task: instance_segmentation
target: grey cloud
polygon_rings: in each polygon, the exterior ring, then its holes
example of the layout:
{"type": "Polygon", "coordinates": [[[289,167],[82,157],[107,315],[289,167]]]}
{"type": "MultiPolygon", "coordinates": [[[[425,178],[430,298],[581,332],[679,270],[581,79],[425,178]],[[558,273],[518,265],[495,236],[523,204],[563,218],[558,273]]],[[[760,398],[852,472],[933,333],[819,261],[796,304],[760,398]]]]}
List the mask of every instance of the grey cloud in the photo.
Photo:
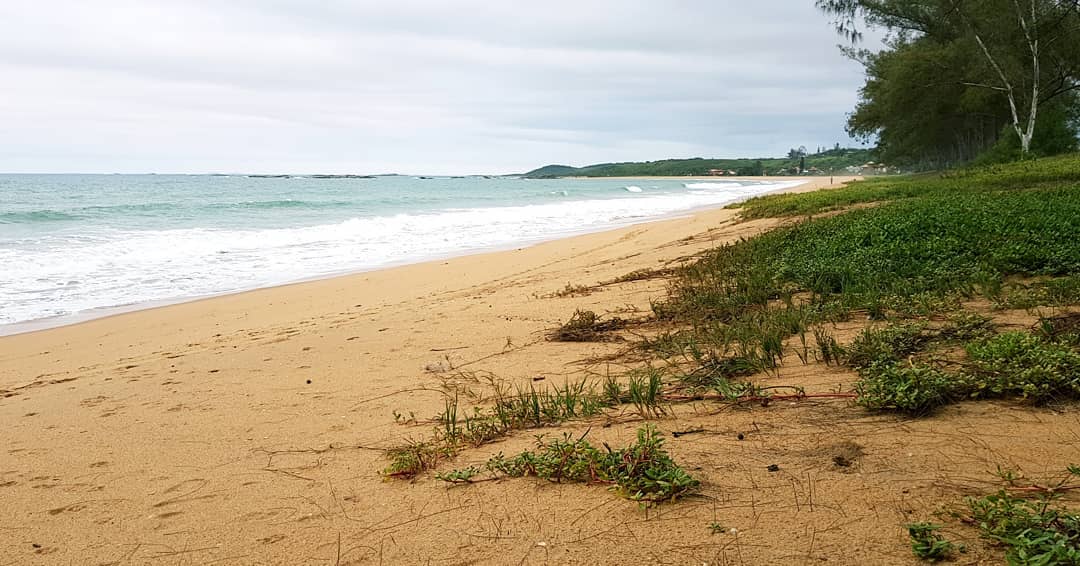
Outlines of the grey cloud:
{"type": "Polygon", "coordinates": [[[837,37],[809,2],[674,1],[551,1],[542,3],[440,2],[413,0],[378,2],[261,0],[173,2],[148,0],[100,3],[68,2],[13,3],[0,7],[0,71],[6,78],[0,101],[0,171],[140,171],[513,172],[550,162],[577,163],[689,156],[776,155],[795,145],[814,146],[848,141],[842,127],[862,79],[859,67],[836,52],[837,37]]]}

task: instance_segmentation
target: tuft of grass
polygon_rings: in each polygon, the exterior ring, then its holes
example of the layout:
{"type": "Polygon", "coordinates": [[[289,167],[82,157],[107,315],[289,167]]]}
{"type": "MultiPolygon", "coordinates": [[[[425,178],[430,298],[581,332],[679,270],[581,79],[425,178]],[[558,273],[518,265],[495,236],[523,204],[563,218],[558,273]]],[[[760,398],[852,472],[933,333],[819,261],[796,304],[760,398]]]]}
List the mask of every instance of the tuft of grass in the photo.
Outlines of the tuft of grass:
{"type": "Polygon", "coordinates": [[[1073,312],[1062,315],[1040,318],[1036,325],[1036,335],[1045,341],[1075,347],[1080,345],[1080,313],[1073,312]]]}
{"type": "Polygon", "coordinates": [[[966,311],[958,311],[949,316],[945,325],[938,331],[938,340],[965,342],[978,339],[984,339],[994,335],[996,331],[994,323],[990,318],[980,314],[966,311]]]}
{"type": "Polygon", "coordinates": [[[425,441],[409,441],[405,445],[388,450],[387,455],[391,462],[389,466],[382,471],[385,476],[402,479],[410,479],[429,469],[433,468],[445,454],[445,450],[440,448],[433,443],[425,441]]]}
{"type": "Polygon", "coordinates": [[[431,438],[424,441],[409,441],[405,445],[387,450],[386,455],[392,462],[382,473],[388,477],[408,479],[435,467],[441,460],[455,456],[466,446],[480,446],[502,438],[514,431],[558,425],[569,420],[592,417],[600,414],[609,407],[620,404],[624,398],[618,383],[612,380],[605,382],[603,391],[597,392],[594,386],[583,379],[548,389],[538,390],[531,384],[526,388],[511,389],[493,380],[495,391],[492,404],[484,407],[462,408],[459,391],[448,392],[444,398],[444,410],[433,419],[437,425],[431,438]]]}
{"type": "Polygon", "coordinates": [[[919,351],[931,340],[925,323],[909,322],[890,325],[880,329],[867,328],[849,345],[845,349],[847,364],[857,368],[864,368],[876,364],[885,364],[898,362],[919,351]]]}
{"type": "Polygon", "coordinates": [[[593,342],[610,341],[612,337],[611,332],[624,328],[628,322],[617,317],[606,320],[602,320],[595,312],[586,310],[576,310],[568,322],[554,330],[549,336],[549,340],[564,342],[593,342]]]}
{"type": "Polygon", "coordinates": [[[954,544],[947,540],[939,532],[942,526],[924,522],[917,522],[906,525],[911,543],[911,547],[914,555],[921,560],[938,561],[949,558],[957,548],[954,544]]]}
{"type": "Polygon", "coordinates": [[[588,296],[593,292],[594,288],[583,285],[575,285],[567,282],[566,286],[562,289],[554,292],[549,296],[553,297],[562,298],[582,296],[588,296]]]}
{"type": "Polygon", "coordinates": [[[1038,307],[1050,307],[1063,306],[1080,303],[1080,275],[1074,274],[1066,276],[1053,278],[1028,285],[1020,284],[1015,284],[1003,289],[992,297],[996,308],[1003,309],[1034,309],[1038,307]]]}
{"type": "Polygon", "coordinates": [[[660,278],[669,276],[675,271],[670,268],[657,269],[647,268],[635,270],[609,280],[606,280],[599,283],[599,286],[607,286],[617,284],[660,278]]]}
{"type": "Polygon", "coordinates": [[[613,449],[605,443],[602,448],[597,448],[583,438],[574,439],[568,435],[552,441],[538,440],[536,451],[524,451],[508,459],[500,454],[489,460],[482,468],[472,467],[440,475],[439,479],[450,482],[470,482],[482,471],[510,477],[532,476],[559,483],[575,483],[606,484],[618,494],[636,501],[649,502],[673,501],[696,490],[701,483],[676,464],[663,448],[664,436],[651,424],[637,430],[637,442],[621,449],[613,449]]]}
{"type": "Polygon", "coordinates": [[[813,329],[813,333],[817,347],[817,354],[826,365],[839,365],[846,354],[844,350],[838,343],[834,336],[823,326],[818,326],[813,329]]]}
{"type": "Polygon", "coordinates": [[[646,368],[630,372],[627,392],[629,399],[643,418],[659,418],[667,412],[662,405],[663,401],[663,385],[661,373],[654,368],[646,368]]]}

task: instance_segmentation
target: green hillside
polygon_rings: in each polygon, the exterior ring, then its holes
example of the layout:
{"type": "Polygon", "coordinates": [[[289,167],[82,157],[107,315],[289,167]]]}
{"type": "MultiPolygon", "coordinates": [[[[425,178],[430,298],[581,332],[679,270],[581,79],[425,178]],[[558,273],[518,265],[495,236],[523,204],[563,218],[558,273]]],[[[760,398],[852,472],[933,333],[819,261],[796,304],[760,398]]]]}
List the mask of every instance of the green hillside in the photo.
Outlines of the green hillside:
{"type": "Polygon", "coordinates": [[[871,150],[856,148],[836,148],[812,154],[804,154],[798,150],[792,150],[788,157],[776,158],[705,159],[701,158],[673,159],[645,162],[608,163],[577,167],[562,165],[548,165],[529,172],[523,176],[530,178],[581,177],[678,176],[706,176],[712,170],[734,171],[739,176],[780,175],[797,174],[801,159],[805,158],[805,169],[826,174],[833,170],[838,173],[850,166],[860,166],[872,160],[871,150]]]}

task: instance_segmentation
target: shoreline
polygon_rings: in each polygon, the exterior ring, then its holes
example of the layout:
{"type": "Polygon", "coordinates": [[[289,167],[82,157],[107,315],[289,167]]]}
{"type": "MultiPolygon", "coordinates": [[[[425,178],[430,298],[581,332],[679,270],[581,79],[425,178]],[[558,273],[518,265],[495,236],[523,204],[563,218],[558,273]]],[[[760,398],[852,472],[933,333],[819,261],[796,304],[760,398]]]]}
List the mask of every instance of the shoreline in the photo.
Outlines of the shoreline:
{"type": "MultiPolygon", "coordinates": [[[[620,223],[615,223],[592,230],[582,230],[503,245],[460,250],[454,253],[414,260],[404,260],[371,267],[346,270],[316,275],[269,285],[195,296],[179,297],[136,303],[97,308],[70,314],[0,325],[0,340],[10,336],[16,336],[47,331],[143,311],[150,311],[180,305],[218,299],[263,290],[290,287],[308,283],[393,269],[405,266],[444,261],[458,258],[530,248],[541,244],[623,229],[631,227],[693,216],[704,211],[721,209],[751,197],[745,197],[721,205],[697,207],[674,213],[620,223]]],[[[701,181],[706,182],[710,179],[749,180],[762,180],[772,182],[799,183],[792,186],[782,187],[761,193],[763,195],[785,192],[800,192],[830,187],[823,177],[774,177],[716,178],[704,177],[701,181]]],[[[601,178],[573,177],[577,179],[599,179],[620,180],[677,179],[700,180],[695,177],[649,177],[601,178]]],[[[836,187],[860,177],[837,177],[836,187]]]]}

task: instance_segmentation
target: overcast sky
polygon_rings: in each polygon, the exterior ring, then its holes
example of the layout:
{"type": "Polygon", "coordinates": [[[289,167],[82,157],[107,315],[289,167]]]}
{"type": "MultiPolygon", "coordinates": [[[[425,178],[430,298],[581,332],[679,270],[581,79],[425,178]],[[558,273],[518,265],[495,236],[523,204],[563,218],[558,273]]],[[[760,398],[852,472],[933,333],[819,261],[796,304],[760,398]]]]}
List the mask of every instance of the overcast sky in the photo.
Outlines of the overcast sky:
{"type": "Polygon", "coordinates": [[[850,143],[842,127],[862,82],[862,68],[837,52],[838,37],[810,0],[575,0],[516,1],[428,0],[59,1],[0,2],[0,172],[93,172],[496,173],[519,172],[550,163],[572,164],[688,157],[773,156],[793,147],[850,143]]]}

